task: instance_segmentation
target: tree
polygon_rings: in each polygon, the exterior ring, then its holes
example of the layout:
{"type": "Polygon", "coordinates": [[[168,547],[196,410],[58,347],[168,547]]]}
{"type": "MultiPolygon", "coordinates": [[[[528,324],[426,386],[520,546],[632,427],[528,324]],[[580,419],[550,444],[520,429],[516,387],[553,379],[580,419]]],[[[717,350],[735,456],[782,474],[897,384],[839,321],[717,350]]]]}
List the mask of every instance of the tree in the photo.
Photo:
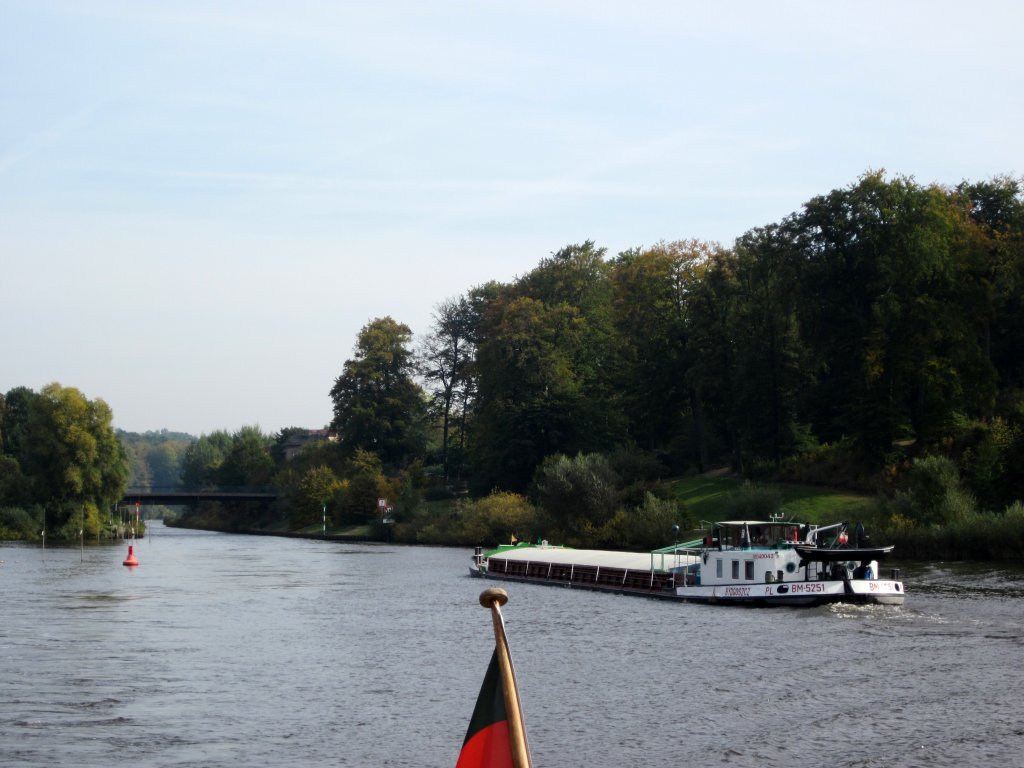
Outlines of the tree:
{"type": "Polygon", "coordinates": [[[374,452],[388,465],[403,466],[422,456],[425,444],[425,400],[423,392],[413,379],[415,368],[412,354],[408,347],[412,337],[410,328],[388,316],[368,322],[359,333],[353,358],[345,361],[343,371],[330,391],[334,406],[334,416],[331,426],[343,451],[350,455],[360,449],[374,452]]]}
{"type": "Polygon", "coordinates": [[[341,498],[335,518],[337,523],[362,523],[378,514],[377,501],[380,497],[387,498],[389,487],[383,472],[383,467],[380,457],[375,453],[357,448],[351,459],[346,473],[348,481],[341,498]]]}
{"type": "Polygon", "coordinates": [[[716,244],[690,240],[659,244],[649,249],[625,252],[616,259],[611,277],[614,289],[612,304],[616,335],[618,370],[618,385],[628,418],[631,437],[648,450],[663,449],[684,433],[692,432],[697,448],[695,459],[701,468],[709,462],[704,416],[700,398],[699,382],[690,372],[698,360],[692,342],[691,297],[709,260],[723,252],[716,244]]]}
{"type": "Polygon", "coordinates": [[[270,453],[271,439],[264,435],[257,426],[242,427],[232,437],[231,446],[217,471],[218,484],[225,486],[258,486],[267,484],[275,468],[270,453]]]}
{"type": "Polygon", "coordinates": [[[582,321],[576,309],[564,304],[549,308],[535,298],[517,298],[494,306],[491,329],[478,354],[478,363],[481,373],[474,447],[484,475],[492,485],[500,484],[512,490],[523,490],[543,458],[558,451],[576,451],[589,436],[581,428],[580,412],[583,395],[580,380],[574,363],[581,340],[582,321]]]}
{"type": "Polygon", "coordinates": [[[34,403],[38,396],[35,392],[26,387],[16,387],[7,392],[4,398],[2,415],[0,415],[0,434],[2,453],[12,456],[20,461],[23,456],[30,412],[34,403]]]}
{"type": "Polygon", "coordinates": [[[968,263],[965,267],[965,286],[972,301],[972,309],[979,328],[984,355],[997,370],[1002,386],[1024,386],[1024,301],[1020,298],[1024,285],[1024,198],[1019,180],[999,176],[990,182],[962,183],[955,188],[955,201],[965,209],[972,228],[968,263]]]}
{"type": "Polygon", "coordinates": [[[981,350],[973,322],[963,310],[960,263],[968,234],[963,217],[940,187],[922,187],[904,176],[888,182],[881,173],[869,173],[850,188],[812,199],[794,221],[802,251],[799,311],[803,336],[816,356],[815,424],[827,440],[846,434],[856,435],[865,456],[876,461],[889,451],[896,437],[938,438],[958,407],[976,408],[971,399],[992,397],[993,373],[981,350]]]}
{"type": "Polygon", "coordinates": [[[21,464],[23,471],[30,479],[33,500],[51,508],[54,514],[50,521],[52,527],[58,528],[73,521],[76,533],[82,518],[88,513],[90,520],[88,528],[95,529],[98,524],[97,509],[106,508],[124,494],[128,472],[125,453],[111,426],[112,414],[106,403],[100,399],[89,401],[79,390],[53,383],[44,387],[36,397],[31,398],[25,429],[21,464]]]}
{"type": "Polygon", "coordinates": [[[450,432],[454,413],[466,409],[471,385],[471,365],[475,355],[475,346],[473,342],[473,325],[475,317],[467,296],[442,302],[435,310],[432,331],[423,341],[420,354],[422,376],[432,388],[430,392],[434,410],[441,420],[442,440],[441,445],[443,478],[444,486],[448,485],[450,476],[449,457],[450,432]]]}
{"type": "Polygon", "coordinates": [[[688,295],[689,344],[693,358],[688,375],[700,417],[698,435],[701,452],[701,466],[706,468],[712,445],[724,440],[734,470],[742,474],[744,470],[741,431],[735,407],[741,383],[737,379],[738,341],[736,337],[737,298],[739,291],[735,253],[722,251],[710,255],[688,295]]]}
{"type": "Polygon", "coordinates": [[[556,449],[566,451],[608,449],[622,440],[622,434],[626,427],[614,374],[619,366],[616,353],[612,307],[613,288],[610,279],[611,265],[605,258],[607,250],[595,246],[592,240],[579,244],[568,245],[546,258],[512,287],[513,295],[539,300],[549,310],[567,309],[573,311],[578,319],[573,347],[567,350],[580,395],[572,415],[574,434],[584,441],[577,445],[567,444],[556,449]]]}
{"type": "Polygon", "coordinates": [[[777,471],[783,458],[799,447],[802,431],[799,424],[800,394],[810,382],[805,380],[805,356],[796,315],[795,266],[799,252],[791,226],[787,222],[749,231],[736,242],[733,263],[736,281],[735,304],[731,318],[735,369],[732,409],[745,447],[756,457],[770,459],[777,471]]]}
{"type": "Polygon", "coordinates": [[[219,482],[218,471],[231,448],[233,440],[230,434],[222,430],[218,430],[206,435],[202,435],[186,449],[181,466],[181,486],[187,489],[197,489],[212,486],[216,486],[219,482]]]}
{"type": "Polygon", "coordinates": [[[345,487],[332,470],[325,465],[318,465],[306,471],[299,482],[298,487],[289,510],[290,523],[294,529],[306,527],[322,519],[325,505],[333,503],[335,498],[345,487]]]}
{"type": "Polygon", "coordinates": [[[616,510],[618,478],[605,457],[599,454],[579,454],[573,458],[558,454],[547,457],[537,470],[534,485],[538,503],[552,522],[554,528],[566,541],[583,544],[592,543],[597,532],[612,520],[616,510]]]}

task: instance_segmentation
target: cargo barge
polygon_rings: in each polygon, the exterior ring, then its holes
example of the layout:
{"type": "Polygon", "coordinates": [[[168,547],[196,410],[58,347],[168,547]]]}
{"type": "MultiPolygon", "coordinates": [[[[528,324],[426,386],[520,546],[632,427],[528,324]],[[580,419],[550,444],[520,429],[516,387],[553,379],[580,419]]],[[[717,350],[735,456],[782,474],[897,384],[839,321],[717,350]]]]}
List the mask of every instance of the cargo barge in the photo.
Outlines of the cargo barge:
{"type": "Polygon", "coordinates": [[[780,521],[727,521],[714,524],[708,536],[646,553],[575,549],[541,543],[505,545],[487,552],[477,546],[470,568],[472,577],[553,585],[692,602],[745,605],[818,605],[837,602],[901,605],[906,601],[898,569],[890,569],[888,577],[883,579],[878,562],[892,552],[893,546],[871,547],[860,523],[851,538],[846,521],[823,527],[780,521]]]}

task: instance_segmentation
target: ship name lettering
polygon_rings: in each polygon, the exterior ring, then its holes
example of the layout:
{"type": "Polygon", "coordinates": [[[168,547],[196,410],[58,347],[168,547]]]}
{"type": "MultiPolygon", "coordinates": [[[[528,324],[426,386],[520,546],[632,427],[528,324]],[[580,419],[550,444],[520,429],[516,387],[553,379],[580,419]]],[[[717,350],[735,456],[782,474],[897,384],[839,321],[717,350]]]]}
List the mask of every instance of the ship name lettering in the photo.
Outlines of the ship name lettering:
{"type": "Polygon", "coordinates": [[[816,582],[807,582],[805,583],[794,583],[791,588],[792,593],[817,593],[824,592],[825,590],[824,584],[816,582]]]}

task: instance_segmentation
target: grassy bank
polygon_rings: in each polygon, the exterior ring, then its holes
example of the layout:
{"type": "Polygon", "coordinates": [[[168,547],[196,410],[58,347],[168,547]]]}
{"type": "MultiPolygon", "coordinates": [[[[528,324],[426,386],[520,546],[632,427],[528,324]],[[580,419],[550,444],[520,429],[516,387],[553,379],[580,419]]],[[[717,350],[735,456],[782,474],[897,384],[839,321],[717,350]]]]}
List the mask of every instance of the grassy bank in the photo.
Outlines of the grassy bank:
{"type": "Polygon", "coordinates": [[[875,498],[842,490],[813,486],[786,484],[759,485],[729,476],[702,475],[676,480],[670,483],[673,498],[684,505],[692,514],[695,520],[713,522],[738,517],[738,512],[749,511],[754,516],[762,519],[768,515],[768,505],[776,505],[787,519],[818,524],[827,524],[844,520],[852,521],[870,518],[874,512],[875,498]]]}

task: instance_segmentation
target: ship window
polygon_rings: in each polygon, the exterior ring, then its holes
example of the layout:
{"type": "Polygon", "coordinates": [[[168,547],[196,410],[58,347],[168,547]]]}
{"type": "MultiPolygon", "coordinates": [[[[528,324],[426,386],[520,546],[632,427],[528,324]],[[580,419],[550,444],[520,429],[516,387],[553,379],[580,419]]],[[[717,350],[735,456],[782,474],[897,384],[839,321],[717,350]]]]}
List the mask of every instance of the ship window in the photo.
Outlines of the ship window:
{"type": "Polygon", "coordinates": [[[732,560],[732,579],[739,579],[739,560],[732,560]]]}
{"type": "Polygon", "coordinates": [[[751,559],[745,562],[745,579],[751,582],[754,578],[754,563],[751,559]]]}
{"type": "Polygon", "coordinates": [[[716,562],[716,576],[721,579],[723,575],[723,562],[720,558],[716,562]]]}

